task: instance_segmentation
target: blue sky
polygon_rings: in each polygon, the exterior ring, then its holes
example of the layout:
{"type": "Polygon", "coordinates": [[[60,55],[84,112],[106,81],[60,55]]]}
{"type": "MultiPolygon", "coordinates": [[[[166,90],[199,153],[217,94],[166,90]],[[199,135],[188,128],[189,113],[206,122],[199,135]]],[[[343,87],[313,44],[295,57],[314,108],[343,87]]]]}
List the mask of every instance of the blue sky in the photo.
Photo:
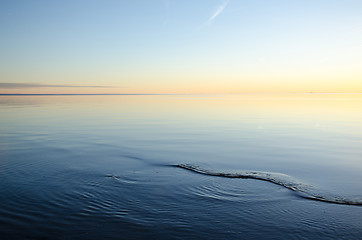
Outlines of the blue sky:
{"type": "MultiPolygon", "coordinates": [[[[20,83],[19,88],[15,88],[17,92],[69,91],[94,92],[186,93],[201,92],[296,92],[300,91],[343,92],[362,92],[362,1],[351,0],[257,1],[215,1],[178,1],[174,0],[154,1],[79,0],[65,1],[14,1],[0,2],[0,51],[0,83],[20,83]],[[41,88],[21,88],[23,83],[48,86],[41,88]],[[63,89],[60,85],[77,86],[73,91],[71,87],[63,89]],[[78,86],[98,86],[101,88],[82,88],[78,86]],[[52,89],[51,84],[59,86],[52,89]]],[[[0,88],[2,92],[14,92],[14,88],[0,88]]]]}

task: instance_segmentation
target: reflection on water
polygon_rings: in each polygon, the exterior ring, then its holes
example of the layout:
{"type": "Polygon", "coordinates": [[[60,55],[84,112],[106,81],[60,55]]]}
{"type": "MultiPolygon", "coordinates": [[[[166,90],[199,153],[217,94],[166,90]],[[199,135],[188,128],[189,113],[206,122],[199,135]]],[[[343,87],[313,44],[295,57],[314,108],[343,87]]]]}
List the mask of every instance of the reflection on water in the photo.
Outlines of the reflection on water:
{"type": "Polygon", "coordinates": [[[169,166],[186,163],[220,173],[253,171],[281,173],[290,176],[318,192],[353,200],[362,198],[362,160],[362,94],[300,94],[268,95],[248,94],[243,95],[227,95],[101,96],[0,96],[0,232],[4,239],[48,238],[71,239],[98,239],[102,238],[125,239],[145,238],[164,239],[182,239],[186,238],[205,239],[287,239],[312,239],[316,236],[321,239],[359,239],[362,233],[360,217],[362,212],[362,207],[331,204],[304,199],[277,185],[248,179],[227,179],[197,174],[169,166]]]}

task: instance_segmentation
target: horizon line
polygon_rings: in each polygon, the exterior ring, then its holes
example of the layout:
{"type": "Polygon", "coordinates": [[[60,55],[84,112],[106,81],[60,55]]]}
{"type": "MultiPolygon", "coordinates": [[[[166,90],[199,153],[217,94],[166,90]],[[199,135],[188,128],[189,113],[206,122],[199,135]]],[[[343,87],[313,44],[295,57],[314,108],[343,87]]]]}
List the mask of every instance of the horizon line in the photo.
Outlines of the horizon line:
{"type": "Polygon", "coordinates": [[[249,93],[98,93],[100,94],[94,93],[0,93],[0,96],[53,96],[51,95],[58,96],[56,95],[63,96],[61,95],[66,96],[68,95],[73,96],[80,95],[78,96],[85,95],[101,95],[99,96],[106,95],[235,95],[250,94],[261,95],[266,94],[270,95],[275,94],[325,94],[362,94],[362,92],[251,92],[249,93]]]}

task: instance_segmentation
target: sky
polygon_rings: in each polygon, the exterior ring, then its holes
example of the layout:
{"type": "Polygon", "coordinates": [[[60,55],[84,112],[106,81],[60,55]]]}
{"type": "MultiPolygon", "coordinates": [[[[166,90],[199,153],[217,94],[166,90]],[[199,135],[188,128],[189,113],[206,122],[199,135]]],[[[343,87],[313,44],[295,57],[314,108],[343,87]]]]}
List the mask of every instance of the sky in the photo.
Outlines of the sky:
{"type": "Polygon", "coordinates": [[[13,0],[0,2],[0,93],[176,93],[289,93],[320,92],[362,92],[362,0],[150,0],[13,0]]]}

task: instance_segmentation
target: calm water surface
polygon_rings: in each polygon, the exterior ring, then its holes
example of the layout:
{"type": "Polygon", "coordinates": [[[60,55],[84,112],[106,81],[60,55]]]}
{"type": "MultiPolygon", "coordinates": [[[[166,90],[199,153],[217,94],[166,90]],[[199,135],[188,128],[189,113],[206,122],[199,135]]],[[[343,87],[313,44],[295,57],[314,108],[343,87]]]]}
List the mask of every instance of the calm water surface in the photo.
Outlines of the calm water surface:
{"type": "Polygon", "coordinates": [[[287,94],[283,95],[229,95],[207,96],[186,95],[136,96],[0,96],[0,239],[317,239],[362,239],[362,94],[287,94]],[[251,176],[257,179],[244,179],[251,176]]]}

